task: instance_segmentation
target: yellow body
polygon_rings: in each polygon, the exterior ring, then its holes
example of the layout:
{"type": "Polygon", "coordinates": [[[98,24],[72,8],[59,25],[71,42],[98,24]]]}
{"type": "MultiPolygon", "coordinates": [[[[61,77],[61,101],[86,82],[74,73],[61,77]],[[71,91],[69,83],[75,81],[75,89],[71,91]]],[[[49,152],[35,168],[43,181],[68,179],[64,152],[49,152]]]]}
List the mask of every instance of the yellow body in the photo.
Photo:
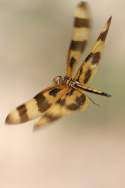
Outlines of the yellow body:
{"type": "Polygon", "coordinates": [[[89,54],[85,59],[78,70],[75,76],[73,78],[73,73],[75,65],[80,62],[80,58],[81,54],[84,50],[88,40],[90,29],[90,21],[89,10],[88,6],[86,2],[82,2],[77,5],[75,12],[74,26],[72,38],[69,49],[68,53],[67,62],[66,76],[73,79],[73,80],[78,82],[82,86],[81,89],[73,88],[67,84],[68,85],[59,84],[55,84],[47,88],[38,94],[30,100],[22,105],[18,107],[9,114],[6,119],[6,123],[11,124],[16,124],[25,122],[33,119],[38,117],[42,115],[42,116],[38,122],[35,126],[35,129],[45,126],[45,125],[73,112],[73,111],[80,110],[84,111],[88,106],[91,100],[85,94],[84,89],[89,90],[94,93],[96,93],[105,96],[109,96],[104,94],[104,92],[99,91],[95,89],[92,89],[86,85],[93,77],[97,70],[105,40],[108,32],[111,21],[111,16],[105,25],[102,29],[100,34],[96,41],[94,46],[89,54]]]}

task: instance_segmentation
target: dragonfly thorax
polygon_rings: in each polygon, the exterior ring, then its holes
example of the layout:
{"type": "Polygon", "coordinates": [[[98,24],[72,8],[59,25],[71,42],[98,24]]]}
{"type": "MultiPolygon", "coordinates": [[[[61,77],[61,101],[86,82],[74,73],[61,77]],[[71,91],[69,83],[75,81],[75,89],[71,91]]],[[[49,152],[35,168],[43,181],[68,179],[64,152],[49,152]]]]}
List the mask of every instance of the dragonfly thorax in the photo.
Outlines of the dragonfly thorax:
{"type": "Polygon", "coordinates": [[[67,76],[64,77],[60,76],[56,76],[53,80],[56,85],[66,85],[70,87],[75,88],[81,84],[77,81],[75,80],[74,80],[71,78],[67,76]]]}
{"type": "Polygon", "coordinates": [[[74,80],[71,78],[67,76],[65,76],[64,79],[64,83],[70,87],[74,88],[78,88],[76,87],[80,85],[80,83],[78,81],[74,80]]]}

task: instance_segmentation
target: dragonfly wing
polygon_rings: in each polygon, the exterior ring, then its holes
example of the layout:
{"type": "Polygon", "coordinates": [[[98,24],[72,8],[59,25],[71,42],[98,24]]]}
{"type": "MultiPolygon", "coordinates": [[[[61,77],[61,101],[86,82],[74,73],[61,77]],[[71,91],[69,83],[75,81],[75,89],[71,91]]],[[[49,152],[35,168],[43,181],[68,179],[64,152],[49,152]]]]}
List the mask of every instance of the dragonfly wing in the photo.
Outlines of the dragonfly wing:
{"type": "Polygon", "coordinates": [[[107,36],[111,21],[111,17],[110,17],[104,27],[103,27],[101,32],[99,36],[96,41],[96,42],[89,55],[86,57],[84,62],[83,62],[78,70],[78,71],[75,77],[75,80],[79,81],[81,84],[85,84],[91,79],[92,79],[95,74],[96,73],[100,58],[101,58],[101,53],[104,46],[105,41],[107,36]]]}
{"type": "Polygon", "coordinates": [[[75,12],[74,25],[72,39],[69,48],[67,62],[67,76],[71,77],[76,63],[80,61],[80,56],[81,54],[84,50],[88,40],[90,29],[90,20],[88,4],[85,2],[80,2],[76,8],[75,12]]]}
{"type": "Polygon", "coordinates": [[[50,108],[52,104],[58,100],[58,98],[62,96],[63,91],[64,90],[60,88],[55,86],[51,86],[47,88],[39,93],[30,100],[23,104],[19,106],[11,112],[8,115],[6,119],[6,123],[9,124],[14,124],[23,123],[38,117],[39,116],[49,108],[50,108]]]}
{"type": "Polygon", "coordinates": [[[55,121],[66,115],[67,115],[77,110],[80,110],[85,111],[88,106],[89,102],[89,98],[83,93],[79,91],[74,89],[69,89],[71,90],[67,91],[65,95],[59,99],[56,103],[52,105],[52,107],[45,112],[45,113],[34,127],[34,129],[38,129],[45,126],[46,125],[55,121]]]}

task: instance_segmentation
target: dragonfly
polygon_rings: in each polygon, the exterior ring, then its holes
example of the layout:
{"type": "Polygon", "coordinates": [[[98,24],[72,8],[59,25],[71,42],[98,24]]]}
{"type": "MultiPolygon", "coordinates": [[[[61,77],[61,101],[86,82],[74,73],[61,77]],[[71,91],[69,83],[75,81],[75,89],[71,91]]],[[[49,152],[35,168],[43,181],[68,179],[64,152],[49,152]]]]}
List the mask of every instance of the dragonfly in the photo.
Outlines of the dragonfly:
{"type": "Polygon", "coordinates": [[[58,120],[64,116],[68,115],[77,110],[82,111],[86,110],[90,103],[95,102],[87,95],[87,91],[89,93],[107,97],[111,97],[111,95],[107,93],[89,86],[89,82],[94,76],[98,68],[102,52],[104,45],[109,29],[111,22],[112,17],[109,17],[106,23],[102,28],[100,33],[97,39],[90,52],[81,64],[75,74],[75,68],[81,60],[81,55],[84,51],[87,44],[91,28],[91,23],[90,12],[89,7],[87,2],[82,1],[76,6],[74,14],[74,20],[72,37],[70,43],[66,61],[66,72],[65,76],[56,76],[52,81],[49,87],[46,88],[33,97],[32,99],[19,106],[10,112],[6,118],[5,122],[8,124],[18,124],[23,123],[36,118],[41,117],[35,124],[33,129],[37,130],[57,120],[58,120]]]}

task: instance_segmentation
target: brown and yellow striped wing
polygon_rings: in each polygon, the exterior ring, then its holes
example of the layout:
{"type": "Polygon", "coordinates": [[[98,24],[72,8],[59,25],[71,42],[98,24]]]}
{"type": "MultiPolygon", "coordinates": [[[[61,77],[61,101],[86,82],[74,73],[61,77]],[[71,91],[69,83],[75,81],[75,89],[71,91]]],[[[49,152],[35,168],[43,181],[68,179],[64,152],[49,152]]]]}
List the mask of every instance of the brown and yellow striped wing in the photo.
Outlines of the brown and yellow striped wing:
{"type": "Polygon", "coordinates": [[[6,119],[6,123],[9,124],[14,124],[23,123],[38,117],[39,116],[44,112],[50,108],[52,104],[56,102],[63,94],[64,93],[64,89],[55,86],[51,86],[47,88],[46,89],[39,93],[34,97],[30,100],[23,104],[19,106],[11,112],[8,115],[6,119]]]}
{"type": "Polygon", "coordinates": [[[88,4],[85,2],[80,2],[76,8],[75,12],[74,25],[73,33],[72,38],[69,49],[68,53],[67,64],[67,71],[66,75],[70,77],[71,77],[76,63],[80,61],[80,58],[81,54],[84,50],[86,46],[88,40],[90,29],[90,18],[88,4]]]}
{"type": "Polygon", "coordinates": [[[112,17],[110,17],[104,27],[103,27],[101,32],[95,44],[90,53],[86,58],[84,62],[82,64],[78,70],[77,75],[76,73],[75,80],[76,80],[82,84],[86,84],[90,79],[92,79],[95,74],[97,70],[98,65],[101,57],[101,53],[103,49],[104,45],[108,32],[110,26],[111,20],[112,17]]]}
{"type": "Polygon", "coordinates": [[[89,102],[89,98],[83,93],[79,91],[74,89],[71,89],[65,93],[65,95],[60,98],[52,107],[48,109],[38,122],[34,127],[35,130],[43,127],[48,124],[53,122],[63,117],[64,116],[69,114],[77,110],[80,110],[85,111],[88,106],[89,102]]]}

